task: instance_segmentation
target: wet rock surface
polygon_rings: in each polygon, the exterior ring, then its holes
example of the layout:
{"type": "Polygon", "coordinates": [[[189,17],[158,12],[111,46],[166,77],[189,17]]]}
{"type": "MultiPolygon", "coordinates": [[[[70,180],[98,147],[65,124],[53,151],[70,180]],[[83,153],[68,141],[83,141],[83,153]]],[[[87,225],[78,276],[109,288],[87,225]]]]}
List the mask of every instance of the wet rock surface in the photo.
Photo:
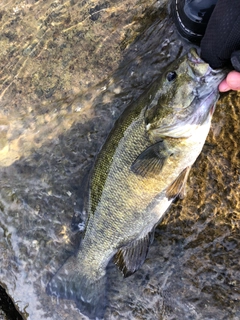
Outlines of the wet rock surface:
{"type": "MultiPolygon", "coordinates": [[[[0,205],[0,282],[24,319],[85,319],[73,302],[49,297],[45,292],[46,285],[52,275],[76,249],[81,237],[81,230],[87,217],[82,208],[85,192],[84,181],[93,164],[94,158],[119,114],[148,87],[168,64],[189,48],[181,41],[167,12],[166,1],[47,1],[15,1],[1,6],[0,17],[1,32],[0,77],[0,171],[1,182],[0,205]]],[[[109,266],[108,306],[105,319],[240,319],[239,224],[239,184],[240,180],[239,163],[240,138],[239,127],[240,93],[228,93],[219,100],[213,119],[212,127],[203,151],[193,168],[188,183],[188,192],[185,199],[175,202],[158,228],[146,262],[140,270],[131,277],[123,280],[121,275],[113,265],[109,266]]],[[[0,319],[11,319],[10,313],[3,309],[0,319]]]]}

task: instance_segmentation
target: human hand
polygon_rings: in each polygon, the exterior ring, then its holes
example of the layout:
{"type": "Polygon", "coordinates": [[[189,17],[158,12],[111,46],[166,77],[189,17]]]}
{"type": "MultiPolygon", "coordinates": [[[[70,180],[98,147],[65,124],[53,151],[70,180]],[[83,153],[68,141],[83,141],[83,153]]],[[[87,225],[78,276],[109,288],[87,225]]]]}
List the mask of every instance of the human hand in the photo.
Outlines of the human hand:
{"type": "Polygon", "coordinates": [[[240,18],[240,0],[218,0],[208,23],[206,31],[201,43],[201,58],[209,64],[214,69],[223,68],[231,63],[235,71],[231,71],[223,81],[219,84],[219,92],[225,92],[231,90],[240,90],[240,18]]]}
{"type": "Polygon", "coordinates": [[[224,80],[220,83],[219,87],[219,91],[221,92],[225,92],[231,90],[240,90],[240,72],[235,71],[231,71],[224,80]]]}

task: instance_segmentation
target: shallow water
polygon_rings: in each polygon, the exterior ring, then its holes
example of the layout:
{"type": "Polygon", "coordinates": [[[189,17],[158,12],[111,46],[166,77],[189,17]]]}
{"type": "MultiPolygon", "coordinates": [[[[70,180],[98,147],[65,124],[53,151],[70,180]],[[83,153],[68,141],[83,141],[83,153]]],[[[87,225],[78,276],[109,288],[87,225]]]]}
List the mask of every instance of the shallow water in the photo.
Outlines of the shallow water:
{"type": "MultiPolygon", "coordinates": [[[[0,0],[1,49],[0,56],[0,172],[1,182],[0,205],[0,281],[25,319],[85,319],[72,302],[47,296],[45,292],[46,283],[57,269],[76,248],[81,234],[72,227],[72,216],[82,227],[87,215],[81,211],[84,198],[84,184],[85,178],[93,164],[93,160],[115,120],[124,109],[143,92],[146,88],[161,72],[163,68],[187,49],[187,44],[181,42],[167,13],[166,1],[90,1],[10,1],[6,3],[0,0]]],[[[193,168],[189,179],[187,197],[173,205],[158,229],[147,260],[141,269],[131,277],[123,280],[121,275],[114,266],[110,266],[108,291],[109,305],[104,319],[200,319],[240,319],[239,223],[240,211],[239,195],[240,187],[239,156],[240,144],[239,121],[240,93],[230,93],[221,97],[214,114],[212,128],[202,153],[193,168]]]]}

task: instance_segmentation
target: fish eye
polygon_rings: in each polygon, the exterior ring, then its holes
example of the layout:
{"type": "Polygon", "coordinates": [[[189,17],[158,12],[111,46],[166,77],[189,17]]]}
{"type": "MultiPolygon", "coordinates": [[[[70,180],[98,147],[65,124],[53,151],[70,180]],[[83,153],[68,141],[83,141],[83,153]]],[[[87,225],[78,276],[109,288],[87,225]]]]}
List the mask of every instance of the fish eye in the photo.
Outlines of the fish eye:
{"type": "Polygon", "coordinates": [[[166,77],[169,82],[173,81],[177,76],[177,73],[175,71],[171,71],[167,73],[166,77]]]}

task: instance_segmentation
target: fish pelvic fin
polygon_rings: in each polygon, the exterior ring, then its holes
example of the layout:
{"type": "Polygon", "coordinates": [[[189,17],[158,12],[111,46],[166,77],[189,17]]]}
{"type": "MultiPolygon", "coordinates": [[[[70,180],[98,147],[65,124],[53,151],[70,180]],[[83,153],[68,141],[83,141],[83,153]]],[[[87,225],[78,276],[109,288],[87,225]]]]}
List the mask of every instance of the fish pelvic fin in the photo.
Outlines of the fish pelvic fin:
{"type": "Polygon", "coordinates": [[[80,310],[80,312],[88,317],[92,320],[99,319],[103,319],[106,305],[106,277],[105,275],[99,278],[94,279],[94,274],[90,277],[82,272],[80,268],[76,268],[78,262],[75,256],[71,256],[67,261],[58,271],[53,277],[48,284],[46,290],[47,294],[55,296],[58,298],[63,299],[74,300],[78,309],[80,310]]]}
{"type": "Polygon", "coordinates": [[[131,167],[131,171],[138,175],[141,175],[142,177],[155,176],[160,174],[165,163],[168,157],[172,154],[170,150],[165,146],[165,144],[164,140],[162,140],[149,147],[140,154],[134,162],[131,167]]]}
{"type": "Polygon", "coordinates": [[[186,191],[185,192],[186,184],[190,170],[191,170],[191,166],[188,167],[186,167],[174,181],[167,189],[166,192],[166,196],[169,200],[178,196],[182,199],[184,198],[186,191]]]}
{"type": "Polygon", "coordinates": [[[141,267],[145,260],[149,249],[149,247],[153,240],[154,236],[154,230],[148,234],[143,238],[130,243],[130,244],[125,247],[120,248],[116,254],[115,253],[114,261],[115,263],[118,267],[125,277],[127,277],[131,275],[141,267]]]}

